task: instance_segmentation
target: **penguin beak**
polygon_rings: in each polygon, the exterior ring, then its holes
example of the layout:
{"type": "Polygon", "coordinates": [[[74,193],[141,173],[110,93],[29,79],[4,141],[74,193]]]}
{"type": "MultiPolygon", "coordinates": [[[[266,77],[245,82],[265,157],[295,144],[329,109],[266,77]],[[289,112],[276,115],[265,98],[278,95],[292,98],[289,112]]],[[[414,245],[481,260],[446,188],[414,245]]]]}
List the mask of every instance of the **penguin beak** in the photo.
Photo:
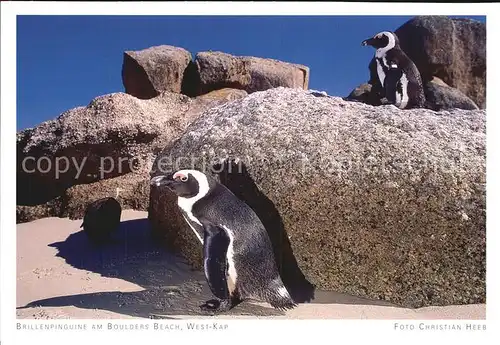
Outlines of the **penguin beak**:
{"type": "Polygon", "coordinates": [[[158,187],[164,185],[165,185],[168,187],[175,181],[172,179],[172,175],[164,176],[166,175],[160,175],[152,178],[151,177],[150,184],[150,185],[158,187]]]}
{"type": "Polygon", "coordinates": [[[373,38],[368,38],[370,39],[367,39],[363,41],[362,41],[361,45],[363,46],[367,46],[368,45],[373,46],[374,40],[373,38]]]}

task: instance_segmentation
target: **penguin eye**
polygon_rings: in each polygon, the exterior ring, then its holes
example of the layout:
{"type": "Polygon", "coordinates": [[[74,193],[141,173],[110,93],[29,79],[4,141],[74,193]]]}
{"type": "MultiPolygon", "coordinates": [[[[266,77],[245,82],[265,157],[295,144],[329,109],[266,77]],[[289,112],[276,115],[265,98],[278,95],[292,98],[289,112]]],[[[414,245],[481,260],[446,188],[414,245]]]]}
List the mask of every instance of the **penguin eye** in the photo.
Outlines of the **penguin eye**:
{"type": "Polygon", "coordinates": [[[181,176],[180,179],[182,182],[186,182],[188,179],[188,177],[186,176],[181,176]]]}

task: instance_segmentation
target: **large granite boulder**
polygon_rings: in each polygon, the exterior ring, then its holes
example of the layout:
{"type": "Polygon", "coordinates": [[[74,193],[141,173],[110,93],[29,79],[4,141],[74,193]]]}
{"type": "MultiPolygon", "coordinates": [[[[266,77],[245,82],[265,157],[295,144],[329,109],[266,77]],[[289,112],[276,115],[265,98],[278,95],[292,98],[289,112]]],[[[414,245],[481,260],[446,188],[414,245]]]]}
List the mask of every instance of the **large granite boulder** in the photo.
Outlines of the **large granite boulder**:
{"type": "Polygon", "coordinates": [[[139,172],[133,172],[117,177],[98,181],[93,183],[75,185],[63,191],[61,195],[45,203],[33,206],[28,206],[16,205],[16,222],[19,223],[29,222],[38,219],[48,217],[67,217],[71,219],[82,219],[84,215],[86,205],[95,200],[107,197],[113,197],[119,201],[123,209],[130,209],[142,211],[147,211],[149,204],[149,182],[147,173],[139,172]]]}
{"type": "Polygon", "coordinates": [[[37,214],[58,213],[52,210],[58,205],[54,199],[60,198],[66,189],[76,185],[87,184],[81,188],[92,194],[91,183],[132,173],[138,175],[147,180],[149,171],[157,153],[167,145],[180,136],[191,122],[207,109],[247,95],[246,91],[225,89],[194,98],[167,92],[148,100],[142,100],[124,93],[117,93],[98,97],[85,107],[80,107],[66,111],[56,119],[45,122],[36,127],[19,132],[17,136],[17,206],[38,206],[32,210],[25,207],[18,210],[18,219],[30,219],[37,214]],[[46,203],[46,207],[39,206],[46,203]]]}
{"type": "Polygon", "coordinates": [[[298,88],[307,89],[309,81],[309,68],[306,66],[270,59],[247,56],[235,56],[221,52],[208,52],[201,52],[197,54],[195,59],[196,71],[189,74],[190,83],[199,83],[198,90],[192,93],[202,94],[217,89],[225,87],[236,88],[244,90],[249,93],[266,90],[271,88],[280,87],[298,88]],[[196,72],[199,76],[192,76],[196,72]]]}
{"type": "Polygon", "coordinates": [[[459,90],[451,87],[435,76],[434,78],[425,85],[424,89],[426,100],[426,107],[438,111],[440,110],[457,108],[469,110],[480,109],[473,101],[459,90]]]}
{"type": "Polygon", "coordinates": [[[284,62],[273,59],[253,57],[242,57],[242,59],[248,63],[248,67],[251,78],[249,85],[244,89],[249,93],[266,90],[278,87],[298,88],[306,90],[308,89],[309,81],[309,68],[303,65],[284,62]]]}
{"type": "MultiPolygon", "coordinates": [[[[303,274],[305,279],[319,288],[384,300],[411,307],[485,302],[485,181],[485,112],[481,110],[457,110],[437,112],[421,109],[401,111],[392,106],[375,107],[334,97],[317,97],[305,91],[283,88],[277,88],[257,93],[208,111],[189,126],[184,135],[158,155],[152,170],[152,176],[184,168],[196,168],[211,174],[249,204],[264,222],[271,237],[285,283],[289,286],[303,274]]],[[[156,236],[185,256],[194,266],[201,267],[202,248],[179,214],[174,196],[167,190],[152,187],[150,194],[150,219],[156,236]]]]}
{"type": "Polygon", "coordinates": [[[445,16],[417,16],[404,24],[395,31],[400,41],[400,46],[415,63],[420,72],[425,83],[431,80],[435,76],[440,78],[448,85],[457,89],[470,98],[481,108],[485,109],[486,91],[486,24],[472,19],[452,18],[445,16]]]}
{"type": "Polygon", "coordinates": [[[165,45],[151,47],[138,51],[125,51],[123,56],[122,75],[123,84],[125,88],[125,92],[138,98],[145,99],[153,98],[164,92],[169,92],[180,93],[181,91],[184,73],[192,59],[191,53],[182,48],[165,45]]]}
{"type": "Polygon", "coordinates": [[[215,90],[223,88],[245,89],[249,84],[251,80],[247,62],[235,56],[222,52],[198,52],[195,60],[196,70],[199,76],[199,83],[197,93],[202,94],[215,90]]]}

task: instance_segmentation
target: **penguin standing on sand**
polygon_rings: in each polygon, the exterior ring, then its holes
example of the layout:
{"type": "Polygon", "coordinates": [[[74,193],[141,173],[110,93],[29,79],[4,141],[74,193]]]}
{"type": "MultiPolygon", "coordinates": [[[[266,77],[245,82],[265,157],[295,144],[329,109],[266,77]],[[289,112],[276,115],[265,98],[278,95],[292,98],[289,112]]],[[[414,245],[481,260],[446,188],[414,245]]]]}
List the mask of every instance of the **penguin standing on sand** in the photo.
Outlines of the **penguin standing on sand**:
{"type": "Polygon", "coordinates": [[[387,31],[383,31],[371,38],[364,40],[361,45],[365,46],[369,45],[376,48],[374,60],[370,65],[371,82],[375,91],[379,93],[382,99],[385,98],[389,104],[393,104],[401,109],[420,108],[424,107],[425,101],[424,91],[421,76],[415,64],[403,51],[400,47],[398,38],[395,33],[387,31]]]}
{"type": "Polygon", "coordinates": [[[178,205],[192,229],[197,233],[202,228],[202,236],[204,263],[204,272],[209,286],[216,299],[208,301],[200,306],[201,310],[212,314],[226,312],[247,298],[267,302],[277,309],[283,310],[292,308],[296,305],[282,281],[274,258],[272,246],[266,230],[258,217],[251,208],[238,198],[226,187],[198,170],[179,170],[173,174],[156,176],[151,179],[151,185],[166,186],[178,196],[178,205]]]}

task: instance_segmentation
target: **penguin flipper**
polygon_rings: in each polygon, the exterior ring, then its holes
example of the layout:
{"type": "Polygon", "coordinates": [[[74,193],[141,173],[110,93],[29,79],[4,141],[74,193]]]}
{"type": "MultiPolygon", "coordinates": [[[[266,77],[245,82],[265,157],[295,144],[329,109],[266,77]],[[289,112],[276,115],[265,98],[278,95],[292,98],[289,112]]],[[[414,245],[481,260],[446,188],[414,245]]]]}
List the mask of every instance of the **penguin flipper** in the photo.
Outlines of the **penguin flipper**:
{"type": "Polygon", "coordinates": [[[372,59],[369,65],[370,78],[368,81],[369,84],[372,85],[371,93],[380,99],[380,98],[384,97],[384,92],[383,87],[380,82],[377,71],[377,66],[376,59],[372,59]]]}
{"type": "Polygon", "coordinates": [[[390,105],[396,103],[396,94],[398,91],[398,84],[400,83],[400,79],[402,75],[402,70],[396,66],[391,68],[386,72],[386,77],[384,83],[386,97],[390,105]]]}
{"type": "Polygon", "coordinates": [[[203,243],[204,265],[204,271],[209,286],[212,292],[217,298],[225,300],[230,299],[226,276],[227,265],[226,260],[227,260],[226,255],[230,241],[224,230],[212,225],[204,225],[204,239],[203,243]]]}
{"type": "Polygon", "coordinates": [[[203,243],[203,234],[204,232],[203,227],[196,223],[190,220],[189,218],[183,210],[182,213],[182,214],[185,220],[188,225],[192,230],[200,242],[202,245],[203,243]]]}

